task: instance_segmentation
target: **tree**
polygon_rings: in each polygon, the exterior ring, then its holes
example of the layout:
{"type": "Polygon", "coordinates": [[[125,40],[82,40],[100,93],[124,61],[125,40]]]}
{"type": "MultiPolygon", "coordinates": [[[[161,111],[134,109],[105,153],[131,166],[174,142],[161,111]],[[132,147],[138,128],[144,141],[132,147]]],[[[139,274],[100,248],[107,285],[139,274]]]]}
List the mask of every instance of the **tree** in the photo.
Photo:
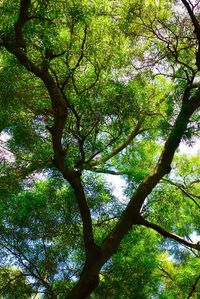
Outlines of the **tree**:
{"type": "MultiPolygon", "coordinates": [[[[3,19],[0,26],[1,66],[1,132],[6,132],[9,140],[2,145],[7,154],[11,155],[10,159],[2,158],[1,175],[1,243],[4,265],[12,263],[19,267],[24,275],[31,277],[30,283],[35,292],[44,293],[45,298],[87,298],[96,289],[91,298],[100,296],[117,298],[117,287],[121,292],[120,298],[131,297],[152,298],[157,290],[161,298],[170,298],[175,295],[166,291],[166,286],[172,285],[174,269],[184,267],[188,259],[193,259],[200,247],[185,237],[198,230],[199,222],[196,215],[198,204],[198,168],[191,173],[184,163],[173,157],[182,139],[189,143],[198,135],[199,123],[198,109],[200,105],[199,64],[200,30],[198,1],[123,1],[57,1],[24,0],[12,2],[8,0],[0,2],[3,19]],[[134,281],[140,280],[144,285],[143,289],[133,288],[134,295],[127,294],[130,284],[128,280],[126,289],[120,289],[119,284],[126,261],[124,252],[133,246],[133,251],[130,256],[136,257],[138,253],[155,247],[155,254],[150,255],[145,262],[139,259],[130,264],[130,273],[135,272],[134,281]],[[126,206],[117,199],[101,174],[121,175],[127,182],[126,195],[128,199],[126,206]],[[159,265],[165,246],[176,253],[181,252],[180,244],[190,249],[190,253],[183,251],[181,258],[182,266],[168,262],[173,269],[168,271],[159,265]],[[149,239],[144,238],[150,228],[165,238],[176,241],[180,246],[171,248],[153,233],[149,233],[149,239]],[[109,292],[102,295],[102,288],[97,288],[100,282],[109,292]],[[34,182],[42,172],[45,179],[38,183],[34,182]],[[148,274],[145,270],[145,264],[150,270],[148,274]],[[158,282],[153,285],[155,276],[158,282]],[[159,278],[162,272],[164,279],[159,278]]],[[[196,296],[199,280],[196,268],[190,276],[191,284],[184,287],[190,298],[196,296]]],[[[176,280],[181,281],[181,272],[176,280]]],[[[191,267],[191,260],[186,269],[191,267]]],[[[176,286],[182,285],[174,282],[176,286]]]]}

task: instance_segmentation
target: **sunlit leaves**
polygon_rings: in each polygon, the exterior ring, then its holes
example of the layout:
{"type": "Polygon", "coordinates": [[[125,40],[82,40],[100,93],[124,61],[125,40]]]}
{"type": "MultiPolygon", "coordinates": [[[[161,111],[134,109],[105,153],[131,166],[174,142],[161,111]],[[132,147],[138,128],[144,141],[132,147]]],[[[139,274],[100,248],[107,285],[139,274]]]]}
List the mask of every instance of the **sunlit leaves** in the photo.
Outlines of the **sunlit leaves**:
{"type": "Polygon", "coordinates": [[[13,298],[13,296],[17,299],[22,299],[31,298],[31,297],[34,293],[33,289],[31,287],[27,282],[24,276],[20,270],[16,268],[12,267],[8,268],[4,267],[0,267],[0,287],[2,296],[6,298],[11,299],[13,298]]]}
{"type": "MultiPolygon", "coordinates": [[[[3,18],[0,28],[0,42],[5,48],[0,55],[0,97],[1,111],[0,130],[9,137],[3,144],[12,157],[6,156],[1,159],[0,231],[1,263],[5,273],[9,265],[17,265],[16,273],[30,276],[34,291],[44,294],[44,298],[56,297],[65,298],[68,291],[77,281],[83,268],[85,256],[81,214],[72,189],[64,180],[61,174],[70,182],[82,181],[86,198],[85,204],[90,210],[95,242],[98,246],[112,231],[124,209],[125,205],[145,177],[151,172],[150,179],[156,174],[155,166],[159,164],[163,141],[169,136],[182,103],[188,91],[187,103],[198,94],[199,78],[195,63],[197,46],[193,30],[187,16],[179,13],[175,1],[92,1],[86,0],[74,1],[32,0],[22,31],[26,46],[18,47],[19,36],[15,35],[16,24],[20,1],[0,1],[3,18]],[[127,182],[123,196],[115,193],[101,174],[95,175],[91,172],[118,174],[127,182]],[[62,99],[62,118],[60,112],[58,99],[62,99]],[[5,51],[7,49],[18,57],[19,61],[5,51]],[[61,160],[60,173],[55,169],[61,160]],[[16,46],[20,54],[16,55],[16,46]],[[63,115],[67,118],[64,124],[63,115]]],[[[195,281],[198,263],[194,261],[195,250],[188,251],[173,242],[167,242],[152,231],[138,227],[127,235],[118,253],[103,266],[100,276],[101,285],[92,298],[108,297],[112,299],[133,298],[178,298],[190,293],[195,281]]],[[[199,197],[199,160],[196,156],[191,159],[185,156],[174,160],[171,174],[165,177],[147,197],[141,209],[142,216],[185,238],[189,238],[199,229],[199,219],[196,213],[199,197]]],[[[186,141],[192,142],[191,136],[198,135],[198,114],[194,114],[183,136],[186,141]]],[[[10,267],[6,282],[11,271],[10,267]]]]}

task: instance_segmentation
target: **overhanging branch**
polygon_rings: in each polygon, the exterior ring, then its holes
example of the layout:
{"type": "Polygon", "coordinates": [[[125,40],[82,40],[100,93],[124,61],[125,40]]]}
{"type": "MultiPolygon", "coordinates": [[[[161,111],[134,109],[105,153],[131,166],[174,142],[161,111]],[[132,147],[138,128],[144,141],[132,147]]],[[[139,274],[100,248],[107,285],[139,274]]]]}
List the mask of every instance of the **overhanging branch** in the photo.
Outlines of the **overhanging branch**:
{"type": "Polygon", "coordinates": [[[140,224],[146,227],[147,227],[151,228],[156,231],[161,235],[166,238],[170,238],[180,243],[181,244],[185,245],[191,248],[198,250],[200,250],[200,246],[199,244],[195,244],[184,239],[180,237],[175,234],[164,229],[158,225],[150,222],[146,220],[143,218],[141,218],[141,222],[140,224]]]}

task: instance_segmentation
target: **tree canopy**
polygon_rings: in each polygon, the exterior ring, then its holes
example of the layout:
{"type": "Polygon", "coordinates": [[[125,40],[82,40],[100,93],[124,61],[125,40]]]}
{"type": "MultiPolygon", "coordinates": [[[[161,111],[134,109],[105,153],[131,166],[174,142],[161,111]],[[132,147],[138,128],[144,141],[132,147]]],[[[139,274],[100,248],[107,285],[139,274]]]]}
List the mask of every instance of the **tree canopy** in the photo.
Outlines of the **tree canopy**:
{"type": "Polygon", "coordinates": [[[107,0],[70,0],[66,1],[42,0],[0,0],[1,19],[0,26],[0,159],[1,164],[0,187],[0,298],[115,299],[143,299],[199,298],[200,292],[199,255],[200,243],[196,241],[200,230],[199,212],[200,206],[200,160],[198,155],[180,154],[179,149],[181,141],[192,147],[199,137],[200,121],[200,1],[128,0],[115,1],[107,0]],[[124,185],[123,191],[119,193],[115,178],[120,178],[124,185]]]}

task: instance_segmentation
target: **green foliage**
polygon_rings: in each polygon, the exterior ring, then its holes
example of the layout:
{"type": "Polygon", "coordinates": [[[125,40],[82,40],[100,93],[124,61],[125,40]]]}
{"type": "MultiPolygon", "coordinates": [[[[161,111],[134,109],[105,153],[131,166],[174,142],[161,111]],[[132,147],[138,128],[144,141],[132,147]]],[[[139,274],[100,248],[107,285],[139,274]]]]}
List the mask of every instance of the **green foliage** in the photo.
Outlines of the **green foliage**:
{"type": "MultiPolygon", "coordinates": [[[[180,14],[176,1],[137,1],[82,0],[76,1],[32,0],[23,24],[19,22],[20,3],[29,1],[0,1],[1,22],[0,27],[0,132],[9,140],[0,142],[0,297],[5,298],[30,298],[35,295],[45,298],[64,299],[78,281],[85,266],[86,255],[83,218],[86,212],[82,213],[74,186],[71,182],[80,176],[86,203],[90,210],[95,244],[100,246],[120,222],[125,208],[140,184],[149,174],[153,174],[162,154],[164,141],[170,136],[184,97],[188,96],[187,101],[197,97],[199,92],[199,71],[196,64],[197,40],[187,14],[180,14]],[[106,174],[118,175],[127,185],[117,195],[106,174]],[[67,106],[60,118],[59,95],[67,106]],[[65,113],[66,117],[61,134],[59,130],[65,113]],[[70,181],[68,173],[74,173],[70,181]]],[[[196,249],[187,250],[174,241],[167,241],[156,233],[140,225],[135,225],[122,241],[118,252],[107,261],[100,271],[100,284],[89,298],[94,299],[106,298],[115,299],[154,299],[190,298],[197,299],[200,294],[198,276],[199,263],[196,249]]],[[[193,234],[198,235],[200,222],[198,213],[200,188],[200,156],[177,155],[174,159],[171,173],[165,176],[147,196],[140,213],[148,220],[187,239],[193,234]]],[[[182,138],[191,144],[199,134],[199,115],[197,110],[191,118],[182,138]]]]}
{"type": "Polygon", "coordinates": [[[30,285],[28,285],[24,276],[22,272],[16,268],[12,267],[8,268],[2,268],[1,266],[0,271],[0,280],[1,298],[5,298],[12,299],[13,297],[17,299],[20,298],[24,299],[31,298],[34,293],[33,290],[30,285]]]}
{"type": "Polygon", "coordinates": [[[94,294],[90,298],[111,298],[115,299],[128,298],[151,298],[152,294],[156,293],[158,286],[156,283],[156,276],[154,273],[158,266],[157,258],[158,252],[155,248],[157,241],[155,234],[144,229],[135,229],[134,231],[128,234],[122,243],[119,251],[102,271],[100,275],[100,285],[94,294]],[[148,242],[144,241],[148,239],[148,242]]]}

